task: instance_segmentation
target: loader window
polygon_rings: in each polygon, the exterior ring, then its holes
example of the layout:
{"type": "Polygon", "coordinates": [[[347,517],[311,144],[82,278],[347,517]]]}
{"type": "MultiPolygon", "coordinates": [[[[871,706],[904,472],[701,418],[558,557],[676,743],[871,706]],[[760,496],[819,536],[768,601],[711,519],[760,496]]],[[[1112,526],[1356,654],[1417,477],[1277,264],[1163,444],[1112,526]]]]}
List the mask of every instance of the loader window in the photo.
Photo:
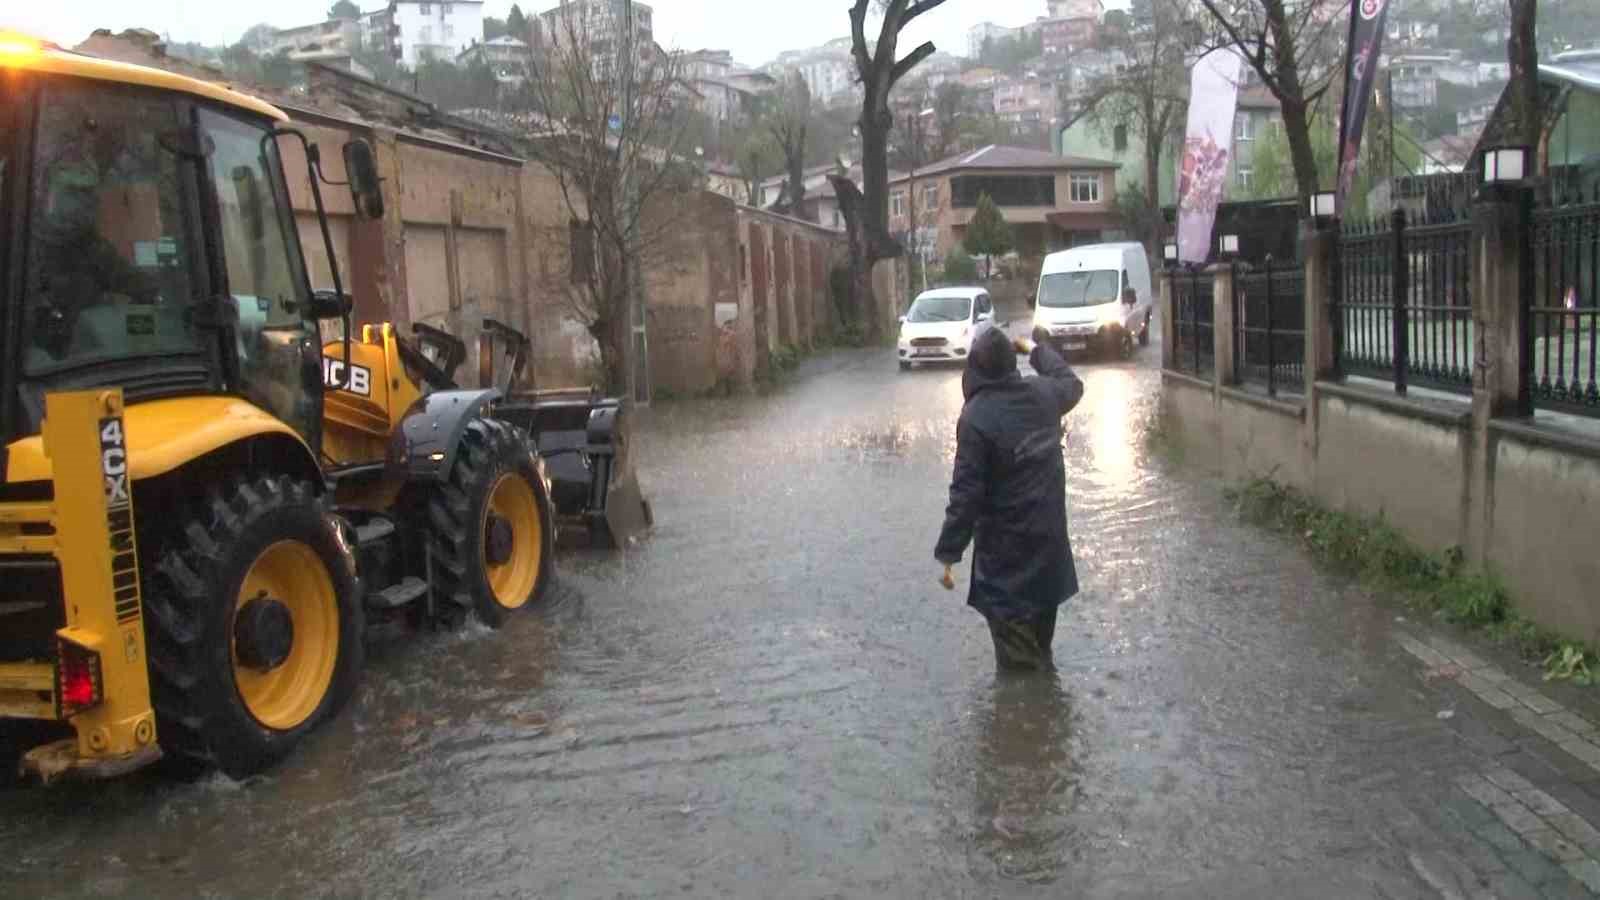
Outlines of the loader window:
{"type": "Polygon", "coordinates": [[[182,133],[176,108],[170,101],[143,94],[63,81],[42,86],[39,109],[33,199],[33,226],[22,318],[24,371],[32,377],[130,357],[201,353],[201,343],[192,318],[198,294],[191,280],[198,267],[186,166],[163,137],[182,133]]]}

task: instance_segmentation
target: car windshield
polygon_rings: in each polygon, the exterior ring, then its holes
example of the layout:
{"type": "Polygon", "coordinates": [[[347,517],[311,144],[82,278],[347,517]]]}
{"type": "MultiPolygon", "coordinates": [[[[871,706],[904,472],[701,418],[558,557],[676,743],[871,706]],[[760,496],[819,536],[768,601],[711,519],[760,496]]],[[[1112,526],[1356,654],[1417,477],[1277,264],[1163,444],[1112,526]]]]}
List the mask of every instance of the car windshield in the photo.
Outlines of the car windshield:
{"type": "Polygon", "coordinates": [[[1041,280],[1037,304],[1042,307],[1065,308],[1092,306],[1115,302],[1118,297],[1118,273],[1114,270],[1084,270],[1066,273],[1046,274],[1041,280]]]}
{"type": "Polygon", "coordinates": [[[914,323],[957,322],[970,320],[973,300],[971,298],[946,296],[936,297],[925,296],[917,299],[913,304],[907,316],[908,321],[914,323]]]}

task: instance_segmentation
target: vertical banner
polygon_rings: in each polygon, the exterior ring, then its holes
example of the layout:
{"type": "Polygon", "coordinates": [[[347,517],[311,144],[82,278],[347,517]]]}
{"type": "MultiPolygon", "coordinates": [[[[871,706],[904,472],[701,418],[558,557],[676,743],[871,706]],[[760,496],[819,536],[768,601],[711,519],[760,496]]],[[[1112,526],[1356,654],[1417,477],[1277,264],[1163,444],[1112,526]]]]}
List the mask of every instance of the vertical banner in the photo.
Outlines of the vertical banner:
{"type": "Polygon", "coordinates": [[[1352,0],[1345,72],[1344,93],[1341,112],[1339,174],[1337,186],[1336,209],[1342,216],[1348,192],[1352,189],[1356,175],[1365,118],[1373,96],[1388,0],[1352,0]]]}
{"type": "Polygon", "coordinates": [[[1241,60],[1231,49],[1219,49],[1202,56],[1193,69],[1184,153],[1180,173],[1178,216],[1179,260],[1186,262],[1203,262],[1209,257],[1215,216],[1226,185],[1232,146],[1241,60]]]}

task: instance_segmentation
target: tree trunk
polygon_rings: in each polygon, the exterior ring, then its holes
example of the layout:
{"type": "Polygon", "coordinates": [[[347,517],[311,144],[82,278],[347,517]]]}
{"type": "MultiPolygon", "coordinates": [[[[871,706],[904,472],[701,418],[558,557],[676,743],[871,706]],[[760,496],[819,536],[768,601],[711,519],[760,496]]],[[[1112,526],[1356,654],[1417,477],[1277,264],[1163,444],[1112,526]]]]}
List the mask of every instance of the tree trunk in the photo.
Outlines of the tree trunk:
{"type": "Polygon", "coordinates": [[[1157,114],[1157,102],[1152,91],[1147,90],[1144,100],[1144,160],[1145,214],[1141,237],[1146,249],[1147,257],[1152,260],[1160,259],[1160,197],[1159,172],[1160,155],[1165,129],[1165,117],[1157,114]]]}
{"type": "Polygon", "coordinates": [[[1305,208],[1311,197],[1318,191],[1319,183],[1313,147],[1309,131],[1309,122],[1305,106],[1298,102],[1282,102],[1281,108],[1285,133],[1289,146],[1292,167],[1301,210],[1305,208]]]}
{"type": "Polygon", "coordinates": [[[1289,22],[1284,0],[1263,0],[1267,26],[1274,43],[1273,58],[1276,62],[1276,86],[1274,92],[1280,104],[1301,209],[1305,209],[1309,199],[1318,191],[1319,181],[1309,128],[1309,118],[1298,66],[1299,62],[1296,33],[1289,22]]]}
{"type": "Polygon", "coordinates": [[[869,341],[876,342],[882,338],[881,325],[871,285],[872,262],[868,257],[869,238],[867,234],[864,212],[865,204],[860,190],[846,177],[835,175],[828,177],[835,191],[841,214],[845,221],[849,252],[850,292],[850,304],[856,321],[861,321],[869,341]]]}
{"type": "Polygon", "coordinates": [[[1536,39],[1537,0],[1508,0],[1511,18],[1508,45],[1511,98],[1515,124],[1514,139],[1519,143],[1527,146],[1532,156],[1530,160],[1536,172],[1543,127],[1537,72],[1538,57],[1536,39]]]}
{"type": "Polygon", "coordinates": [[[798,147],[786,147],[785,151],[788,179],[788,192],[787,213],[796,218],[806,218],[803,205],[805,193],[804,176],[804,148],[803,143],[798,147]]]}

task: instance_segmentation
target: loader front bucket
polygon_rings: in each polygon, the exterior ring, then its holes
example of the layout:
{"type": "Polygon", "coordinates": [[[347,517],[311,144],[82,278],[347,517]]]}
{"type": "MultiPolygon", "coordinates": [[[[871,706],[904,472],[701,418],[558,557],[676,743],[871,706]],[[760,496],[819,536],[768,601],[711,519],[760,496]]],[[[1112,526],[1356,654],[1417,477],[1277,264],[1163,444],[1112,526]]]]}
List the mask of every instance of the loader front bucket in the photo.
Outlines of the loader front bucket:
{"type": "Polygon", "coordinates": [[[643,497],[636,476],[630,471],[615,480],[606,495],[605,508],[596,521],[591,519],[591,539],[612,549],[620,549],[628,545],[631,539],[648,530],[653,524],[653,515],[648,502],[643,497]]]}

